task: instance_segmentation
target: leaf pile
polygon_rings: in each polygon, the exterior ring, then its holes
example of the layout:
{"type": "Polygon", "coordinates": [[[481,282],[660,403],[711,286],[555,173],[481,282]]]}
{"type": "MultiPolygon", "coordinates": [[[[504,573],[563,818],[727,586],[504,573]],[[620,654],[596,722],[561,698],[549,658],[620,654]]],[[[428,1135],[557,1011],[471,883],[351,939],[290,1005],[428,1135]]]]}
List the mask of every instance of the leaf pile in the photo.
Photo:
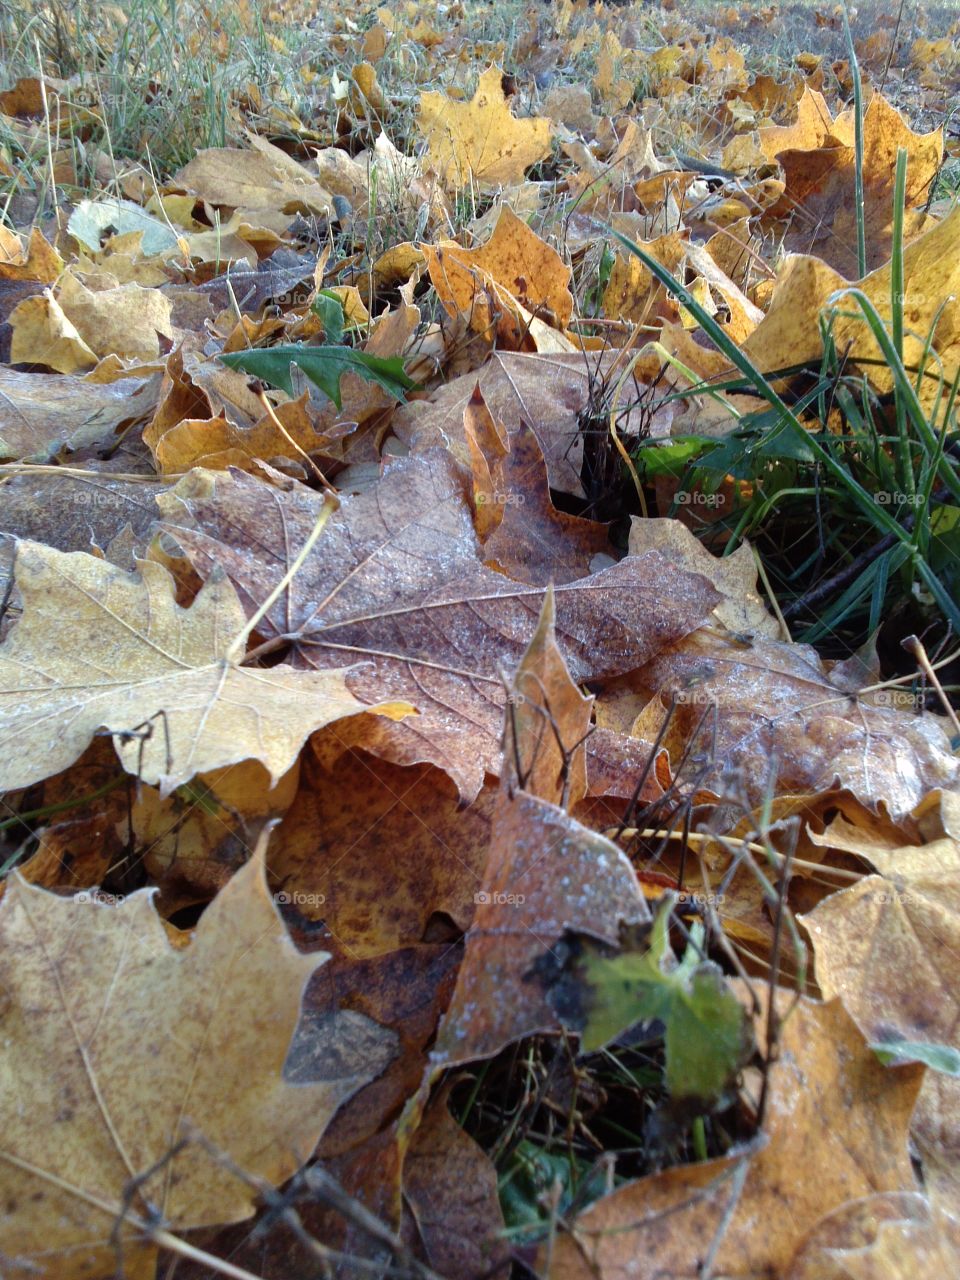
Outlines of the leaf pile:
{"type": "MultiPolygon", "coordinates": [[[[955,994],[960,913],[960,770],[954,721],[884,680],[875,650],[822,654],[789,638],[746,543],[719,559],[697,540],[727,493],[680,489],[675,471],[642,486],[623,440],[678,450],[754,408],[698,323],[701,307],[764,375],[823,358],[834,296],[853,282],[889,323],[895,279],[906,288],[905,356],[935,360],[941,380],[916,395],[952,448],[960,346],[960,215],[944,183],[956,138],[907,122],[892,91],[927,125],[960,81],[957,25],[943,38],[860,42],[866,274],[858,269],[855,185],[858,143],[847,63],[803,53],[776,79],[749,65],[737,43],[781,12],[716,11],[708,34],[674,11],[637,14],[567,1],[525,19],[509,49],[483,36],[470,7],[411,3],[315,16],[333,67],[301,77],[315,115],[279,86],[269,111],[252,87],[229,108],[231,146],[205,148],[160,181],[135,161],[117,186],[82,197],[66,151],[50,136],[60,207],[0,233],[0,780],[4,878],[0,912],[0,1252],[4,1273],[66,1278],[175,1274],[505,1276],[513,1262],[559,1280],[630,1275],[840,1276],[847,1251],[871,1277],[953,1273],[960,1250],[960,1035],[955,994]],[[908,152],[902,257],[894,241],[893,176],[899,147],[908,152]],[[634,240],[683,287],[672,291],[612,233],[634,240]]],[[[67,126],[93,139],[101,90],[53,75],[10,85],[0,104],[12,141],[0,165],[27,173],[55,99],[67,126]]],[[[854,379],[881,403],[893,385],[863,314],[843,310],[831,331],[854,379]]]]}

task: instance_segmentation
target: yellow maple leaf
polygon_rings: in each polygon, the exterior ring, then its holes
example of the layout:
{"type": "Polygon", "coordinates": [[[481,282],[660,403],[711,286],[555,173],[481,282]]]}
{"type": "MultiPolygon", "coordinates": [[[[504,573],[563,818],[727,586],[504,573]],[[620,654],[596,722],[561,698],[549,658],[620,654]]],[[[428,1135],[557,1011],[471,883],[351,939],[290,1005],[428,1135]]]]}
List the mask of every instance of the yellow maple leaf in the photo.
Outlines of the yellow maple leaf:
{"type": "Polygon", "coordinates": [[[419,125],[428,142],[429,164],[448,187],[459,188],[473,180],[484,186],[506,185],[521,180],[526,170],[548,155],[552,128],[548,118],[518,119],[512,114],[502,86],[503,72],[494,64],[481,76],[474,96],[469,103],[459,103],[438,92],[426,92],[421,95],[419,125]]]}

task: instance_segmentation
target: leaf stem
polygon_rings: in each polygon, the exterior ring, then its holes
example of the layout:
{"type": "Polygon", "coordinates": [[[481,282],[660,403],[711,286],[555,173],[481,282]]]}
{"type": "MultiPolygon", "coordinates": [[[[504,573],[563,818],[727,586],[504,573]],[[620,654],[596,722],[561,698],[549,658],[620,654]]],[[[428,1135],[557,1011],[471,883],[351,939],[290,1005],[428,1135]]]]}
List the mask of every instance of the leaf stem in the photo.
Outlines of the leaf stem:
{"type": "Polygon", "coordinates": [[[340,503],[335,494],[328,492],[324,497],[324,501],[314,527],[297,556],[279,582],[257,609],[229,646],[224,656],[227,662],[234,663],[242,653],[249,637],[258,624],[269,611],[299,570],[322,533],[329,518],[339,507],[340,503]]]}

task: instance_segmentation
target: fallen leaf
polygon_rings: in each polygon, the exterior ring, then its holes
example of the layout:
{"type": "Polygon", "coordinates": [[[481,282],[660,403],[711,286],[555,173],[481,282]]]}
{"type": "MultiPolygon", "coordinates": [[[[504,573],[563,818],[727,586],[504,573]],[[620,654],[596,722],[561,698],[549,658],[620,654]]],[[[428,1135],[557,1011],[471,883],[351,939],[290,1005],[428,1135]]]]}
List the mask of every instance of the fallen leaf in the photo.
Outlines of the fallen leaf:
{"type": "Polygon", "coordinates": [[[403,1194],[413,1213],[422,1245],[432,1268],[441,1275],[504,1276],[510,1267],[510,1248],[504,1236],[504,1223],[499,1201],[497,1172],[488,1156],[451,1116],[448,1107],[449,1087],[441,1090],[431,1101],[411,1143],[404,1163],[403,1194]]]}
{"type": "Polygon", "coordinates": [[[225,469],[232,466],[256,472],[258,460],[286,459],[295,462],[304,462],[304,455],[318,455],[336,447],[332,439],[315,426],[316,417],[308,407],[308,395],[305,391],[300,397],[275,406],[271,414],[264,414],[249,427],[239,427],[224,416],[183,418],[172,427],[158,430],[160,419],[156,417],[144,437],[154,456],[160,474],[184,473],[194,467],[225,469]]]}
{"type": "Polygon", "coordinates": [[[8,317],[12,331],[10,354],[11,363],[32,366],[44,366],[56,372],[68,375],[88,371],[96,365],[97,357],[48,289],[41,295],[27,297],[18,303],[8,317]]]}
{"type": "MultiPolygon", "coordinates": [[[[821,1218],[847,1202],[879,1192],[915,1191],[916,1184],[907,1149],[907,1126],[924,1070],[918,1067],[882,1068],[837,1000],[823,1005],[802,998],[781,1024],[779,1049],[769,1069],[769,1094],[764,1135],[766,1141],[726,1158],[671,1169],[628,1184],[598,1201],[553,1242],[549,1280],[583,1280],[590,1275],[611,1279],[653,1280],[664,1275],[695,1276],[711,1246],[717,1246],[713,1262],[716,1273],[743,1280],[773,1280],[784,1274],[799,1246],[821,1218]]],[[[777,1008],[786,1016],[793,993],[777,991],[777,1008]]],[[[763,1009],[755,1021],[761,1047],[765,1041],[763,1009]]]]}
{"type": "Polygon", "coordinates": [[[0,367],[0,459],[46,462],[63,448],[75,451],[108,441],[118,429],[152,413],[156,405],[159,391],[159,375],[124,378],[106,384],[67,375],[27,373],[0,367]]]}
{"type": "Polygon", "coordinates": [[[429,163],[448,187],[459,189],[473,180],[488,187],[520,181],[526,170],[547,156],[550,147],[551,125],[547,118],[517,119],[512,113],[502,87],[503,74],[499,67],[491,66],[481,75],[473,99],[468,103],[460,103],[433,91],[421,94],[419,125],[427,140],[429,163]]]}
{"type": "Polygon", "coordinates": [[[822,94],[807,85],[797,103],[797,119],[788,126],[769,125],[758,130],[759,147],[770,162],[775,161],[779,153],[790,151],[813,151],[824,145],[834,126],[833,116],[822,94]]]}
{"type": "Polygon", "coordinates": [[[111,237],[137,231],[141,236],[141,252],[149,257],[177,246],[177,235],[167,224],[131,201],[119,199],[103,199],[98,201],[82,200],[71,213],[67,226],[68,231],[79,243],[94,253],[100,253],[104,234],[108,229],[111,237]]]}
{"type": "Polygon", "coordinates": [[[98,356],[117,354],[126,359],[147,362],[155,361],[160,353],[159,337],[172,338],[171,302],[160,290],[143,288],[135,283],[95,292],[87,288],[67,270],[59,282],[57,303],[84,343],[98,356]]]}
{"type": "MultiPolygon", "coordinates": [[[[827,996],[838,996],[865,1036],[874,1044],[906,1042],[943,1044],[960,1050],[960,1008],[951,979],[960,942],[960,843],[950,835],[923,845],[893,847],[868,839],[854,826],[838,816],[822,835],[810,834],[815,844],[847,851],[868,860],[879,874],[867,875],[854,886],[831,895],[805,917],[801,917],[814,945],[817,982],[827,996]]],[[[924,1157],[925,1177],[938,1196],[945,1197],[952,1213],[960,1206],[960,1081],[931,1071],[919,1098],[913,1131],[924,1157]]]]}
{"type": "Polygon", "coordinates": [[[493,531],[484,540],[484,556],[487,563],[516,580],[540,586],[572,582],[589,574],[595,555],[611,552],[608,526],[559,511],[552,501],[546,481],[546,469],[541,448],[533,429],[521,421],[519,428],[511,435],[509,452],[494,465],[490,491],[476,496],[481,508],[494,508],[500,516],[493,531]]]}
{"type": "Polygon", "coordinates": [[[591,704],[576,688],[556,642],[552,594],[547,596],[536,630],[513,678],[508,701],[505,768],[495,806],[487,865],[454,994],[438,1035],[432,1062],[438,1067],[490,1057],[515,1039],[560,1027],[547,978],[538,976],[538,967],[558,966],[564,938],[570,931],[615,944],[622,924],[650,922],[650,912],[628,859],[614,843],[582,826],[559,805],[580,799],[585,789],[584,745],[591,704]]]}
{"type": "Polygon", "coordinates": [[[200,150],[196,157],[174,175],[173,184],[214,205],[253,211],[272,211],[326,214],[333,212],[332,197],[304,167],[264,139],[248,133],[252,149],[216,148],[200,150]]]}
{"type": "Polygon", "coordinates": [[[652,518],[642,519],[634,517],[631,524],[628,547],[631,554],[638,555],[649,549],[661,551],[686,569],[704,575],[724,598],[714,611],[714,615],[731,633],[777,637],[780,633],[779,624],[767,608],[758,590],[758,573],[753,551],[749,543],[743,542],[733,554],[721,557],[713,556],[691,530],[677,520],[652,518]]]}
{"type": "Polygon", "coordinates": [[[495,352],[478,372],[459,377],[435,391],[428,400],[403,405],[392,421],[395,433],[417,453],[442,442],[469,467],[468,451],[463,431],[463,415],[477,385],[492,416],[506,428],[508,435],[517,432],[522,421],[534,430],[546,461],[550,488],[583,497],[580,475],[583,453],[580,418],[599,394],[615,352],[608,357],[495,352]]]}
{"type": "Polygon", "coordinates": [[[48,285],[55,283],[64,268],[64,262],[53,246],[51,246],[37,227],[33,227],[26,248],[22,245],[18,236],[4,226],[0,231],[0,279],[9,280],[35,281],[41,284],[48,285]]]}
{"type": "MultiPolygon", "coordinates": [[[[0,790],[16,789],[65,769],[80,755],[100,728],[112,733],[123,767],[167,793],[195,775],[247,759],[259,759],[275,782],[292,766],[307,735],[333,720],[368,709],[348,692],[344,671],[293,671],[290,667],[243,668],[229,658],[230,647],[246,622],[236,592],[222,573],[214,573],[189,610],[174,604],[171,576],[161,565],[143,561],[136,573],[126,573],[85,553],[63,553],[36,543],[20,543],[17,550],[16,581],[24,601],[24,615],[0,649],[0,790]]],[[[392,703],[384,714],[406,714],[402,707],[392,703]]]]}
{"type": "Polygon", "coordinates": [[[522,791],[511,797],[502,792],[494,818],[489,859],[454,996],[439,1031],[433,1060],[437,1069],[492,1056],[509,1043],[531,1034],[560,1029],[560,1019],[549,1001],[549,983],[530,980],[535,964],[548,961],[568,930],[616,943],[621,922],[649,920],[649,911],[634,872],[623,852],[603,836],[590,831],[556,806],[522,791]]]}
{"type": "Polygon", "coordinates": [[[63,551],[101,551],[105,559],[124,569],[133,567],[124,536],[127,532],[141,553],[146,549],[148,531],[158,516],[154,495],[164,487],[158,478],[148,476],[139,481],[129,479],[117,480],[107,471],[75,476],[65,467],[47,471],[34,470],[4,477],[0,526],[5,532],[20,539],[41,542],[63,551]]]}
{"type": "Polygon", "coordinates": [[[921,1276],[948,1276],[960,1269],[960,1226],[956,1218],[937,1210],[923,1195],[915,1191],[872,1195],[848,1203],[820,1221],[805,1241],[786,1274],[784,1280],[914,1280],[921,1276]]]}
{"type": "Polygon", "coordinates": [[[637,1025],[662,1025],[665,1052],[664,1081],[671,1099],[709,1111],[736,1085],[738,1076],[753,1054],[753,1040],[747,1011],[725,983],[721,968],[702,956],[702,930],[694,933],[681,961],[674,956],[668,939],[673,903],[670,896],[658,911],[651,929],[641,929],[639,942],[626,931],[616,952],[589,939],[580,940],[567,974],[553,987],[553,999],[557,1009],[576,1010],[575,1018],[566,1020],[580,1035],[581,1052],[591,1053],[607,1045],[637,1025]]]}
{"type": "Polygon", "coordinates": [[[303,919],[321,920],[353,958],[376,955],[423,941],[432,917],[443,913],[461,929],[468,928],[487,856],[492,798],[488,785],[466,810],[459,805],[456,788],[441,770],[430,764],[399,767],[362,751],[363,733],[357,735],[360,745],[352,747],[348,734],[332,726],[330,732],[316,736],[304,757],[300,787],[294,803],[270,841],[269,866],[272,878],[303,919]]]}
{"type": "MultiPolygon", "coordinates": [[[[153,1247],[144,1243],[140,1228],[157,1214],[168,1232],[247,1218],[255,1206],[253,1189],[190,1137],[192,1128],[249,1173],[279,1186],[306,1160],[339,1105],[380,1067],[373,1052],[358,1066],[307,1085],[288,1083],[282,1071],[300,1011],[302,988],[327,955],[302,956],[292,946],[265,883],[259,856],[232,880],[203,916],[189,946],[173,948],[145,889],[116,905],[59,897],[16,878],[0,905],[3,965],[3,1065],[5,1105],[2,1172],[6,1213],[0,1227],[0,1249],[39,1276],[107,1278],[116,1271],[115,1231],[135,1275],[146,1275],[153,1247]],[[132,1179],[141,1177],[128,1204],[124,1196],[132,1179]]],[[[337,1054],[336,1034],[331,1032],[325,1051],[337,1054]]]]}
{"type": "Polygon", "coordinates": [[[628,677],[626,683],[643,697],[648,689],[654,696],[632,726],[605,720],[606,726],[654,740],[670,706],[675,707],[663,742],[674,761],[680,759],[692,733],[700,733],[700,750],[709,750],[710,766],[700,783],[722,789],[720,778],[724,770],[737,769],[749,804],[760,804],[766,788],[773,784],[777,794],[818,794],[844,788],[875,811],[882,805],[893,818],[910,812],[928,790],[955,782],[958,765],[939,717],[928,714],[920,716],[860,702],[847,684],[826,671],[814,648],[758,637],[744,641],[702,629],[661,652],[646,668],[628,677]]]}
{"type": "MultiPolygon", "coordinates": [[[[289,648],[293,667],[361,665],[347,677],[350,689],[361,699],[410,702],[420,712],[407,728],[378,724],[367,748],[398,763],[432,762],[451,774],[466,799],[478,794],[485,773],[498,771],[504,690],[499,669],[520,657],[534,631],[544,590],[516,583],[483,566],[462,476],[447,452],[436,452],[393,461],[373,491],[344,499],[319,542],[258,626],[265,638],[289,648]]],[[[284,493],[237,471],[227,476],[196,471],[161,501],[166,526],[203,578],[221,563],[251,612],[279,582],[315,524],[322,498],[301,486],[284,493]],[[247,542],[252,527],[257,554],[251,558],[247,542]]],[[[706,582],[650,552],[556,589],[558,632],[563,656],[579,681],[630,670],[678,634],[687,634],[716,603],[716,594],[706,582]]]]}
{"type": "MultiPolygon", "coordinates": [[[[953,381],[960,363],[960,303],[950,299],[960,286],[960,210],[953,210],[938,224],[904,249],[903,261],[904,362],[908,369],[925,369],[917,394],[929,414],[942,402],[940,378],[953,381]],[[933,355],[925,355],[928,338],[933,355]]],[[[788,258],[764,319],[742,345],[744,353],[764,372],[772,372],[802,362],[816,362],[823,351],[816,318],[834,295],[849,283],[818,258],[801,256],[788,258]]],[[[852,297],[841,297],[834,303],[833,340],[851,364],[862,360],[864,371],[881,395],[893,389],[895,375],[881,354],[860,308],[852,297]]],[[[854,284],[872,302],[889,330],[892,318],[891,268],[889,263],[854,284]]]]}
{"type": "MultiPolygon", "coordinates": [[[[652,324],[661,314],[675,320],[677,313],[676,304],[670,305],[662,285],[655,281],[647,267],[634,255],[625,256],[618,254],[612,268],[602,301],[604,315],[615,319],[622,318],[636,324],[652,324]]],[[[678,232],[673,231],[652,241],[641,242],[641,247],[676,277],[681,278],[688,247],[678,232]]]]}
{"type": "MultiPolygon", "coordinates": [[[[854,112],[852,107],[834,121],[816,149],[781,150],[776,155],[785,172],[786,186],[782,199],[769,211],[772,218],[792,218],[785,242],[788,249],[818,253],[824,262],[850,277],[858,274],[855,192],[854,112]]],[[[920,209],[938,172],[943,156],[943,136],[940,128],[923,135],[914,133],[897,110],[879,93],[875,93],[863,113],[863,179],[868,271],[881,267],[891,257],[894,171],[898,147],[904,147],[908,153],[904,243],[908,243],[929,227],[930,218],[920,209]]]]}
{"type": "Polygon", "coordinates": [[[297,762],[274,784],[265,766],[251,759],[197,776],[164,799],[158,789],[141,784],[130,808],[122,791],[118,794],[124,810],[118,825],[137,851],[137,863],[160,889],[158,907],[167,918],[181,909],[209,901],[245,863],[267,821],[279,820],[293,803],[300,775],[297,762]]]}
{"type": "Polygon", "coordinates": [[[573,300],[569,287],[571,272],[554,249],[540,239],[508,205],[503,205],[490,239],[478,249],[465,250],[454,242],[442,242],[435,246],[421,245],[436,293],[451,316],[467,312],[473,330],[483,333],[496,331],[500,343],[516,349],[528,329],[520,311],[537,314],[542,311],[549,323],[560,330],[567,329],[572,314],[573,300]]]}

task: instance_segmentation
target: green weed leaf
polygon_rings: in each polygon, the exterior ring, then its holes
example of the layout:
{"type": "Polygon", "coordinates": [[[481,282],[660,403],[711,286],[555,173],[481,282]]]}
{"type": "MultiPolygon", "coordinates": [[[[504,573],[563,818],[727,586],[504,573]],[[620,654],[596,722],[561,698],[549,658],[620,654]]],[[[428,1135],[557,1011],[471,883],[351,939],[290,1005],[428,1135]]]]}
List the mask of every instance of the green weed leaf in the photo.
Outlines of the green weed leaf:
{"type": "Polygon", "coordinates": [[[274,347],[220,355],[221,361],[229,367],[243,371],[292,395],[294,391],[290,370],[291,364],[295,365],[339,408],[343,407],[339,382],[344,372],[351,370],[366,380],[377,384],[398,400],[403,400],[405,391],[417,385],[406,375],[401,357],[381,358],[347,347],[330,345],[311,347],[295,344],[287,344],[274,347]]]}

